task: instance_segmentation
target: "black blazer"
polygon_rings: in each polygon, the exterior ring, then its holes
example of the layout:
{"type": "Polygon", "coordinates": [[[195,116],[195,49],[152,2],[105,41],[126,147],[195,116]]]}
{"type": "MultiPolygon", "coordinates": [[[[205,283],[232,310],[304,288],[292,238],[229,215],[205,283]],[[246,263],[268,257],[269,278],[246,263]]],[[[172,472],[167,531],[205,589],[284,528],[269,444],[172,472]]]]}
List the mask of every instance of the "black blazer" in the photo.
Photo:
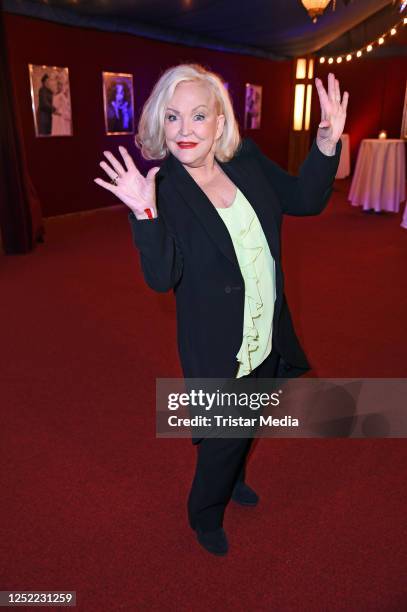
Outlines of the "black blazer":
{"type": "MultiPolygon", "coordinates": [[[[244,309],[244,284],[230,235],[221,217],[203,191],[176,157],[169,153],[156,176],[158,218],[138,220],[130,210],[128,215],[135,245],[140,253],[140,259],[145,281],[153,290],[164,292],[173,289],[176,299],[178,350],[185,378],[235,378],[238,364],[236,359],[242,340],[244,309]]],[[[341,140],[337,143],[335,156],[327,156],[320,152],[315,139],[307,156],[301,166],[298,177],[291,175],[263,154],[253,140],[246,138],[233,158],[227,162],[218,162],[223,170],[248,199],[260,221],[276,264],[276,298],[273,321],[272,350],[276,350],[284,362],[301,373],[310,369],[310,365],[296,336],[284,292],[284,279],[281,264],[280,230],[283,214],[304,216],[319,214],[326,206],[331,194],[341,152],[341,140]]]]}

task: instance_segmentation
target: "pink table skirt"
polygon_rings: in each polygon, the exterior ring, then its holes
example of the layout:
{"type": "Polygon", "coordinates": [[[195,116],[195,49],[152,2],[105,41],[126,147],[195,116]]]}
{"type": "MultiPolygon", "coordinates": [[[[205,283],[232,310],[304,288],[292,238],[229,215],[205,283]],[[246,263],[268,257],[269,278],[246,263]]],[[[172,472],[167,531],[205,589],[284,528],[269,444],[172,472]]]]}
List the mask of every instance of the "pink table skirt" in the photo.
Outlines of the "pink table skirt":
{"type": "Polygon", "coordinates": [[[345,133],[341,135],[342,147],[340,159],[335,179],[342,179],[348,177],[350,174],[350,153],[349,138],[349,134],[345,133]]]}
{"type": "Polygon", "coordinates": [[[401,225],[402,228],[407,229],[407,202],[404,211],[403,217],[401,225]]]}
{"type": "Polygon", "coordinates": [[[377,211],[399,212],[401,203],[406,199],[405,186],[405,140],[393,139],[363,139],[360,145],[355,169],[348,197],[353,206],[362,206],[364,210],[373,209],[377,211]]]}

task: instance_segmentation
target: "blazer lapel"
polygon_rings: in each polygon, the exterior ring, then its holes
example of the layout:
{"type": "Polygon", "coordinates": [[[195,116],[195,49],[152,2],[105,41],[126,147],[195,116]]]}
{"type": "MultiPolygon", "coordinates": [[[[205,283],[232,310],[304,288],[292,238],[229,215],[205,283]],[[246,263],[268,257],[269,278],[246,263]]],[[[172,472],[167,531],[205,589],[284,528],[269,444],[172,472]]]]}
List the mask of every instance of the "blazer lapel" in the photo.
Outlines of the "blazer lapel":
{"type": "Polygon", "coordinates": [[[172,180],[173,186],[197,216],[206,230],[217,246],[223,253],[234,265],[239,266],[232,240],[228,231],[223,221],[213,205],[204,192],[184,167],[182,163],[174,157],[171,153],[166,163],[168,171],[168,175],[172,180]]]}
{"type": "Polygon", "coordinates": [[[227,162],[223,162],[217,161],[224,171],[241,191],[254,209],[259,220],[266,238],[272,255],[275,260],[279,257],[279,233],[273,206],[276,196],[263,175],[258,169],[255,163],[251,163],[246,157],[237,157],[227,162]]]}
{"type": "MultiPolygon", "coordinates": [[[[225,224],[213,205],[204,192],[177,158],[170,154],[162,167],[163,171],[167,170],[173,186],[197,216],[216,245],[234,265],[239,266],[232,240],[225,224]]],[[[255,211],[261,224],[274,259],[278,258],[279,248],[279,241],[277,225],[274,217],[270,199],[275,197],[272,191],[267,189],[268,185],[253,163],[249,168],[241,157],[236,156],[227,162],[217,161],[222,169],[246,197],[255,211]]]]}

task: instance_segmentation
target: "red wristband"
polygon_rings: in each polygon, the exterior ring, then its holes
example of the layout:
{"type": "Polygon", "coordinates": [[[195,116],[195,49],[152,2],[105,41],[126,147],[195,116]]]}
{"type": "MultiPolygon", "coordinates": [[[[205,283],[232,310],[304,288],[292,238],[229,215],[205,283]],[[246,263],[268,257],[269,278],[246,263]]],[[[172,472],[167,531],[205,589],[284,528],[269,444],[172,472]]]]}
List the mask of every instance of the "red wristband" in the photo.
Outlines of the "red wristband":
{"type": "Polygon", "coordinates": [[[146,216],[150,219],[154,218],[153,217],[153,216],[150,208],[146,208],[145,210],[144,208],[144,212],[148,215],[146,216]]]}

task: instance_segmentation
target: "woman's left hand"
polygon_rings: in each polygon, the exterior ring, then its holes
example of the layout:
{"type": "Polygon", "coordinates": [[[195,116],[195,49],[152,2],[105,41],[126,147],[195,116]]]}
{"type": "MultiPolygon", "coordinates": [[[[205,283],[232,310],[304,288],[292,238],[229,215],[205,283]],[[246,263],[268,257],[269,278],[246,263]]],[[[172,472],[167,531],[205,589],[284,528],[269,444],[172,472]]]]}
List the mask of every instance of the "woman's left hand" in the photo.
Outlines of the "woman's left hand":
{"type": "Polygon", "coordinates": [[[328,73],[328,93],[325,89],[320,79],[316,77],[315,82],[319,97],[321,108],[321,121],[318,126],[317,141],[326,147],[330,146],[335,147],[343,132],[346,118],[346,113],[349,97],[349,93],[345,91],[341,101],[339,82],[335,77],[333,73],[328,73]]]}

